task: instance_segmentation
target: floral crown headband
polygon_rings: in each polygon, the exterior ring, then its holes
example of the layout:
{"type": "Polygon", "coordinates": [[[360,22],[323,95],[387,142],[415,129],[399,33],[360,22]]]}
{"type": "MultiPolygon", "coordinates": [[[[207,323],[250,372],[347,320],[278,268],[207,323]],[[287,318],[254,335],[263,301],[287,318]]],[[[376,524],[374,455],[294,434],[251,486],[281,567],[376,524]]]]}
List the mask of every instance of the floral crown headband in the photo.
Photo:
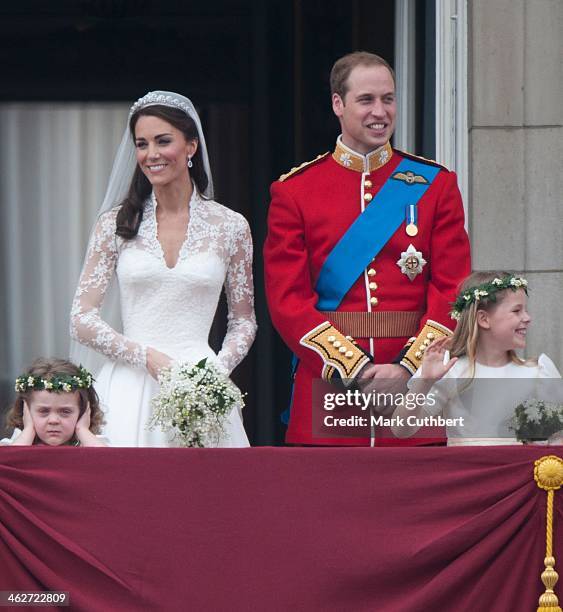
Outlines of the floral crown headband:
{"type": "Polygon", "coordinates": [[[460,293],[453,305],[451,313],[451,318],[455,320],[459,320],[463,310],[467,308],[473,303],[478,303],[482,298],[486,298],[489,302],[496,302],[496,294],[500,291],[510,289],[515,291],[523,288],[527,295],[527,287],[528,283],[526,279],[522,277],[514,275],[509,275],[501,277],[496,277],[490,281],[481,284],[467,289],[460,293]]]}
{"type": "Polygon", "coordinates": [[[91,387],[94,379],[90,373],[81,365],[79,368],[80,375],[56,374],[48,378],[44,378],[40,376],[34,376],[30,374],[25,374],[17,378],[15,382],[15,391],[19,393],[23,393],[29,390],[45,390],[59,392],[59,391],[70,392],[79,389],[87,389],[91,387]]]}

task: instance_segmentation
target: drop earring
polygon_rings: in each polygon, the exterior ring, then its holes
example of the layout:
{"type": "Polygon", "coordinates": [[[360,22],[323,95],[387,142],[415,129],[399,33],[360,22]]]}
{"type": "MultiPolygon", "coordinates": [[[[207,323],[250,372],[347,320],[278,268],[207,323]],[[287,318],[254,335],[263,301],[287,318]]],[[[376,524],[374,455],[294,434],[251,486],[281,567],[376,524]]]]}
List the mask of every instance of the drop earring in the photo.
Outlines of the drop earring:
{"type": "Polygon", "coordinates": [[[188,157],[187,162],[187,164],[188,168],[192,168],[193,167],[193,163],[190,157],[188,157]]]}

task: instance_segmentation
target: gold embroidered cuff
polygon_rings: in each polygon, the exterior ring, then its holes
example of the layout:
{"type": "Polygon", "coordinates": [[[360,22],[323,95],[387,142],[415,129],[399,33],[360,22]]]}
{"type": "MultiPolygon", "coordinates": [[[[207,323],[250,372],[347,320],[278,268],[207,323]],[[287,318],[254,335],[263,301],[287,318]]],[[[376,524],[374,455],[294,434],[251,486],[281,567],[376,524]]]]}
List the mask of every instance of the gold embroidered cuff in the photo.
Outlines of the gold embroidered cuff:
{"type": "Polygon", "coordinates": [[[447,336],[451,336],[453,332],[446,327],[434,321],[428,319],[424,327],[416,339],[415,338],[410,347],[402,359],[400,363],[410,371],[412,375],[417,371],[421,364],[424,353],[429,345],[435,340],[441,337],[447,336]]]}
{"type": "Polygon", "coordinates": [[[350,337],[345,336],[328,321],[316,327],[301,338],[300,344],[314,350],[320,356],[324,363],[322,371],[322,379],[330,381],[336,369],[342,379],[353,379],[365,364],[369,362],[369,358],[353,341],[350,337]]]}
{"type": "Polygon", "coordinates": [[[331,381],[335,371],[334,367],[327,364],[326,363],[323,367],[322,372],[322,376],[321,374],[322,379],[330,382],[331,381]]]}

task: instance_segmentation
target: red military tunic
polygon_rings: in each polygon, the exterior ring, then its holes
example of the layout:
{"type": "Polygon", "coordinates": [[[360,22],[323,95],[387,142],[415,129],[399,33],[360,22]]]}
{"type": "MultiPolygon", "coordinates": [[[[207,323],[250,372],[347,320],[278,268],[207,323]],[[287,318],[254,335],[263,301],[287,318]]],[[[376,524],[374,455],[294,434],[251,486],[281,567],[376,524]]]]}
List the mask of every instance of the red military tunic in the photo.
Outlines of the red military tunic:
{"type": "MultiPolygon", "coordinates": [[[[375,363],[389,363],[402,356],[401,363],[414,374],[430,338],[450,333],[453,323],[449,315],[459,284],[471,272],[468,236],[464,228],[464,212],[455,174],[442,167],[418,203],[417,235],[408,236],[404,221],[347,293],[338,308],[338,313],[383,313],[367,317],[378,318],[378,337],[352,337],[343,331],[341,318],[317,310],[318,297],[314,287],[326,258],[345,232],[371,201],[404,158],[413,156],[394,150],[388,145],[366,156],[359,155],[341,143],[339,138],[335,151],[289,173],[272,184],[267,237],[264,249],[266,292],[273,325],[300,361],[295,376],[290,419],[286,439],[289,444],[317,444],[370,445],[370,438],[351,438],[331,439],[314,437],[312,433],[312,383],[314,379],[354,378],[372,356],[375,363]],[[411,281],[398,263],[410,246],[427,262],[411,281]]],[[[414,158],[419,162],[438,165],[422,158],[414,158]]],[[[414,444],[413,440],[388,442],[414,444]]]]}

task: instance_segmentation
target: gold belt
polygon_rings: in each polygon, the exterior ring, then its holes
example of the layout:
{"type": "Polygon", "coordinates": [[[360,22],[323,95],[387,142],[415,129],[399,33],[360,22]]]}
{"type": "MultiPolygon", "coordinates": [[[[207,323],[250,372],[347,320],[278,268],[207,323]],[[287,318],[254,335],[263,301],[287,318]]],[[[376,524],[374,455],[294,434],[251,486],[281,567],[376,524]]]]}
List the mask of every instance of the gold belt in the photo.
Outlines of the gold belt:
{"type": "Polygon", "coordinates": [[[354,338],[381,338],[410,337],[416,335],[419,329],[421,316],[425,313],[417,311],[387,311],[363,312],[324,311],[323,313],[332,324],[341,332],[354,338]]]}

